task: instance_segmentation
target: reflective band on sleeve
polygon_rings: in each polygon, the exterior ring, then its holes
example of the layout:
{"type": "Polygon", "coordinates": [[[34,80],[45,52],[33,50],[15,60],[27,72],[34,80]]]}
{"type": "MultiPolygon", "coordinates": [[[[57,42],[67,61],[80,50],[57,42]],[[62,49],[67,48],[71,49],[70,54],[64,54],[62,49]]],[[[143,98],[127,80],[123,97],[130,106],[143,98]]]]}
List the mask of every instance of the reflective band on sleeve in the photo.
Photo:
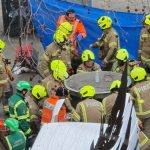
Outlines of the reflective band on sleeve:
{"type": "Polygon", "coordinates": [[[83,103],[80,104],[83,115],[83,121],[86,122],[87,122],[87,116],[85,107],[83,103]]]}

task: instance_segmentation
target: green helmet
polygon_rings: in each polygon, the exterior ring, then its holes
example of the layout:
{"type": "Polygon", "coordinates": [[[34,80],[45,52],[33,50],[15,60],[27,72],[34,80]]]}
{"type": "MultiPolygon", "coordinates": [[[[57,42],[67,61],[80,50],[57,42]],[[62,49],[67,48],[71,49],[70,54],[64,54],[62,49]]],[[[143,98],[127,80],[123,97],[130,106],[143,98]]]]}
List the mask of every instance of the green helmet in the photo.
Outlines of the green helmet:
{"type": "Polygon", "coordinates": [[[8,118],[6,119],[5,119],[4,123],[6,127],[7,125],[8,129],[9,127],[11,131],[18,131],[19,127],[19,123],[18,120],[17,120],[13,118],[8,118]]]}
{"type": "Polygon", "coordinates": [[[16,89],[20,91],[25,90],[29,91],[31,88],[31,86],[29,82],[25,81],[19,81],[16,86],[16,89]]]}
{"type": "Polygon", "coordinates": [[[0,52],[1,54],[4,50],[5,46],[5,42],[0,39],[0,52]]]}
{"type": "Polygon", "coordinates": [[[145,22],[145,24],[150,26],[150,14],[149,14],[145,16],[144,24],[145,22]]]}
{"type": "Polygon", "coordinates": [[[120,88],[121,85],[121,81],[117,80],[115,80],[111,83],[110,90],[111,92],[113,89],[117,89],[120,88]]]}
{"type": "Polygon", "coordinates": [[[63,32],[64,34],[69,35],[70,35],[73,29],[71,24],[68,22],[64,22],[62,23],[61,23],[58,29],[59,30],[63,32]]]}
{"type": "Polygon", "coordinates": [[[32,94],[35,98],[39,100],[39,99],[44,98],[47,94],[45,87],[41,85],[35,85],[32,89],[32,94]]]}
{"type": "Polygon", "coordinates": [[[144,68],[140,67],[134,67],[130,74],[131,78],[135,81],[141,81],[145,79],[147,75],[147,74],[144,68]]]}
{"type": "Polygon", "coordinates": [[[80,93],[83,98],[88,97],[93,97],[94,96],[96,92],[94,87],[89,85],[87,85],[85,86],[80,89],[80,93]]]}
{"type": "Polygon", "coordinates": [[[82,62],[85,62],[89,60],[93,60],[94,62],[95,58],[94,53],[90,50],[84,50],[81,57],[82,58],[82,62]]]}
{"type": "Polygon", "coordinates": [[[127,62],[128,58],[129,60],[129,55],[127,50],[125,49],[120,49],[119,50],[118,49],[116,53],[116,57],[119,61],[120,60],[124,62],[127,62]]]}
{"type": "Polygon", "coordinates": [[[68,37],[67,36],[66,34],[59,30],[57,30],[54,34],[53,38],[54,42],[58,44],[67,42],[68,37]]]}
{"type": "Polygon", "coordinates": [[[106,16],[101,16],[103,17],[100,17],[97,21],[98,24],[101,29],[106,29],[111,27],[112,25],[112,21],[110,17],[106,16]]]}

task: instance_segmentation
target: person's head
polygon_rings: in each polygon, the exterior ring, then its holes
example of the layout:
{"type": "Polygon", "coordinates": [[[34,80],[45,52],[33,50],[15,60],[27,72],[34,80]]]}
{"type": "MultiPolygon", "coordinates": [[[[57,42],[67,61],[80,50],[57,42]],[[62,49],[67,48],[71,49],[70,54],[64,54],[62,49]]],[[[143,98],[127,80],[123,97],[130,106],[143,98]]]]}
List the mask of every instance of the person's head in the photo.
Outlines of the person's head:
{"type": "Polygon", "coordinates": [[[81,57],[82,58],[82,62],[83,62],[85,66],[91,68],[93,66],[95,58],[94,53],[90,50],[84,50],[81,57]]]}
{"type": "Polygon", "coordinates": [[[130,75],[133,81],[138,82],[145,80],[147,76],[147,74],[144,68],[140,67],[134,67],[131,72],[130,75]]]}
{"type": "Polygon", "coordinates": [[[70,9],[66,11],[66,16],[67,20],[71,22],[75,20],[76,19],[76,15],[74,10],[72,9],[70,9]]]}
{"type": "Polygon", "coordinates": [[[18,120],[17,120],[13,118],[7,118],[6,120],[5,118],[4,124],[10,131],[15,132],[19,130],[19,124],[18,120]]]}
{"type": "Polygon", "coordinates": [[[97,22],[100,28],[103,30],[110,28],[112,25],[112,21],[110,17],[106,16],[100,16],[102,17],[98,18],[97,22]]]}
{"type": "Polygon", "coordinates": [[[0,39],[0,52],[1,54],[4,50],[5,46],[5,42],[0,39]]]}
{"type": "Polygon", "coordinates": [[[62,50],[66,50],[66,49],[70,48],[70,43],[69,43],[67,35],[62,32],[63,31],[57,30],[54,34],[53,38],[54,42],[60,46],[62,50]]]}
{"type": "Polygon", "coordinates": [[[53,71],[57,69],[62,69],[67,71],[67,68],[65,64],[62,60],[53,60],[50,64],[50,69],[53,71]]]}
{"type": "Polygon", "coordinates": [[[61,82],[68,78],[69,76],[67,72],[67,71],[62,68],[58,69],[57,67],[54,71],[53,69],[53,73],[52,73],[55,80],[57,81],[61,81],[61,82]]]}
{"type": "Polygon", "coordinates": [[[22,93],[24,96],[31,88],[31,86],[29,82],[25,81],[19,81],[16,86],[17,91],[18,91],[22,93]]]}
{"type": "Polygon", "coordinates": [[[123,64],[128,61],[129,57],[128,51],[125,49],[121,49],[117,50],[116,54],[116,58],[118,61],[119,63],[120,61],[120,65],[122,63],[123,64]]]}
{"type": "Polygon", "coordinates": [[[145,23],[143,24],[145,24],[149,26],[150,26],[150,14],[149,14],[147,15],[146,15],[143,22],[145,23]]]}
{"type": "Polygon", "coordinates": [[[118,91],[118,89],[119,89],[121,85],[121,81],[117,80],[115,80],[111,83],[109,91],[110,90],[112,92],[118,91]]]}
{"type": "Polygon", "coordinates": [[[80,90],[81,97],[84,99],[85,98],[90,98],[94,97],[94,96],[96,92],[94,87],[89,85],[85,85],[87,86],[83,86],[80,90]]]}
{"type": "Polygon", "coordinates": [[[64,22],[62,23],[61,23],[58,29],[59,30],[63,32],[64,34],[69,35],[71,34],[73,29],[72,26],[69,22],[64,22]]]}
{"type": "Polygon", "coordinates": [[[38,100],[40,100],[47,96],[47,93],[45,87],[41,85],[34,85],[31,92],[34,97],[38,100]]]}

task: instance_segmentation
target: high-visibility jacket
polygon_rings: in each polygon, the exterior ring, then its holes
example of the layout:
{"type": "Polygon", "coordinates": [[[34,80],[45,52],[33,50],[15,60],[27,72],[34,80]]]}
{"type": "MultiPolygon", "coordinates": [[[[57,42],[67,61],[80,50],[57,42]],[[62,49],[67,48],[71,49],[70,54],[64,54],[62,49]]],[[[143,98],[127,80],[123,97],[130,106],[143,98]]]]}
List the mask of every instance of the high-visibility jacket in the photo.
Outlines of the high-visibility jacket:
{"type": "Polygon", "coordinates": [[[29,110],[24,100],[24,96],[20,93],[17,92],[17,93],[13,95],[8,99],[9,109],[9,113],[10,117],[17,119],[19,121],[19,125],[21,129],[22,129],[25,134],[25,135],[29,135],[31,133],[30,124],[29,126],[30,119],[29,110]]]}
{"type": "MultiPolygon", "coordinates": [[[[86,32],[85,28],[83,24],[80,20],[76,18],[74,21],[70,22],[72,24],[73,30],[73,31],[69,37],[70,41],[73,43],[73,47],[76,48],[77,48],[76,42],[76,38],[78,34],[81,34],[84,39],[86,36],[86,32]]],[[[59,16],[57,24],[57,27],[59,27],[61,23],[66,22],[64,21],[68,21],[67,20],[65,15],[61,15],[63,16],[59,16]]]]}
{"type": "MultiPolygon", "coordinates": [[[[53,111],[56,104],[59,99],[59,97],[57,96],[52,96],[52,97],[45,100],[43,106],[42,114],[41,123],[50,123],[52,119],[53,111]]],[[[67,121],[66,116],[67,112],[66,111],[66,107],[63,105],[60,110],[58,116],[58,122],[63,122],[67,121]]]]}
{"type": "Polygon", "coordinates": [[[21,131],[15,131],[17,132],[12,132],[7,136],[5,137],[8,145],[9,146],[9,150],[25,150],[26,146],[26,138],[23,132],[21,131]]]}
{"type": "Polygon", "coordinates": [[[149,118],[150,116],[150,103],[149,99],[150,95],[150,81],[142,81],[144,82],[139,82],[137,83],[132,87],[130,92],[134,99],[132,100],[134,100],[134,104],[136,112],[137,115],[139,119],[149,118]]]}

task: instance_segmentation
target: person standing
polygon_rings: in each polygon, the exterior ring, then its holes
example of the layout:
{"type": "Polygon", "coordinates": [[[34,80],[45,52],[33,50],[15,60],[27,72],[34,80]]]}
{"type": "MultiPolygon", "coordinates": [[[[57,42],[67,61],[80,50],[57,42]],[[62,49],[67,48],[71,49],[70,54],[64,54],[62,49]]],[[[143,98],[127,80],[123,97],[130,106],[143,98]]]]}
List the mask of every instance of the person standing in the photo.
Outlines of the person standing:
{"type": "Polygon", "coordinates": [[[93,48],[97,48],[101,49],[99,51],[99,59],[102,60],[103,68],[103,70],[110,71],[115,58],[116,51],[119,49],[120,49],[120,43],[119,36],[115,29],[114,29],[112,25],[112,21],[110,17],[106,16],[101,16],[98,20],[97,22],[99,26],[102,30],[102,32],[103,32],[101,37],[99,38],[98,39],[95,43],[89,45],[91,46],[88,47],[93,48]]]}
{"type": "Polygon", "coordinates": [[[75,74],[77,69],[77,68],[81,63],[82,62],[81,59],[78,54],[79,43],[82,39],[86,38],[87,34],[86,35],[86,30],[82,22],[77,17],[75,13],[75,10],[71,9],[70,9],[68,10],[67,10],[65,15],[63,15],[59,16],[57,24],[57,28],[59,28],[60,24],[66,21],[67,21],[72,25],[73,29],[72,33],[68,36],[69,40],[71,43],[73,49],[72,62],[72,67],[74,71],[75,74]]]}

